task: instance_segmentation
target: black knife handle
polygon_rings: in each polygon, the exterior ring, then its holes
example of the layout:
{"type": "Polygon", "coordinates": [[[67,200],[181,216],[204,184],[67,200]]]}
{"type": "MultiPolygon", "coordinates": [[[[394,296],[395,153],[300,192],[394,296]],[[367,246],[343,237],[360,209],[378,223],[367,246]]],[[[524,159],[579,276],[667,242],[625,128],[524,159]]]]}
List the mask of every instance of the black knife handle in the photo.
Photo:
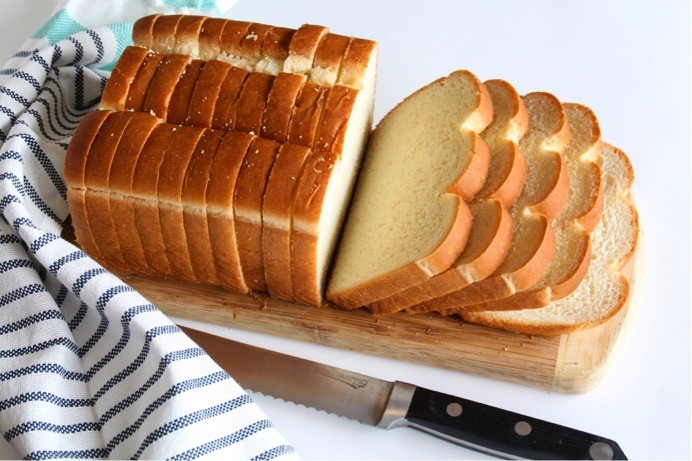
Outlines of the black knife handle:
{"type": "Polygon", "coordinates": [[[626,456],[616,442],[602,437],[465,399],[418,387],[415,391],[405,418],[409,425],[474,449],[508,459],[568,459],[579,460],[604,459],[627,460],[626,456]]]}

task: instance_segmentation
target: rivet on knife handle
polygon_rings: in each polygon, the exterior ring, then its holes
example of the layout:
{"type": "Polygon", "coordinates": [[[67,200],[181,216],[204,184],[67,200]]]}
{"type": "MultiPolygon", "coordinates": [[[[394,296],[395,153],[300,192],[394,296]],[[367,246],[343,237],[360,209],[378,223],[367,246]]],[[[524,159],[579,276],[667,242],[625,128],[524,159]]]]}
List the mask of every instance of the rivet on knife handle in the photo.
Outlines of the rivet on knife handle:
{"type": "Polygon", "coordinates": [[[386,428],[401,426],[410,426],[483,452],[510,459],[566,459],[625,460],[626,456],[616,442],[602,437],[458,397],[397,382],[390,398],[394,411],[389,413],[389,404],[379,426],[386,428]],[[395,398],[396,394],[407,395],[410,400],[405,416],[395,418],[401,411],[401,397],[395,398]]]}

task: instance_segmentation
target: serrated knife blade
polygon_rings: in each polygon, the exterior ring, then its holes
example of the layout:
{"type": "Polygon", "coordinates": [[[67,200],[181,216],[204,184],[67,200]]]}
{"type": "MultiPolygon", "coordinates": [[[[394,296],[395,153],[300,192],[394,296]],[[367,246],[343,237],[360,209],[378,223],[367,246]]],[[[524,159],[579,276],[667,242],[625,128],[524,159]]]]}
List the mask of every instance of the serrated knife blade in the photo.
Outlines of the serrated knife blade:
{"type": "Polygon", "coordinates": [[[244,388],[341,416],[383,429],[407,426],[424,431],[458,444],[505,459],[574,459],[623,460],[627,458],[617,443],[606,438],[469,400],[401,382],[390,382],[357,373],[241,343],[186,327],[180,328],[203,349],[244,388]]]}

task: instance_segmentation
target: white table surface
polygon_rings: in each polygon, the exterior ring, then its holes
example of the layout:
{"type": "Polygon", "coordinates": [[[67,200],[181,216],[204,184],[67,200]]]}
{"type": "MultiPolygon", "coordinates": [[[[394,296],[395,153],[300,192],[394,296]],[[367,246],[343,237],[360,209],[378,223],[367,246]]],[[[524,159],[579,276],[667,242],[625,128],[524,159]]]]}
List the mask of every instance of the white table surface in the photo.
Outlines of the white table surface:
{"type": "MultiPolygon", "coordinates": [[[[582,1],[578,2],[532,1],[373,1],[241,0],[226,16],[241,19],[295,27],[303,23],[325,24],[338,33],[374,39],[382,45],[375,115],[377,121],[403,97],[425,84],[456,69],[467,68],[482,79],[505,78],[522,93],[540,90],[552,92],[563,100],[583,103],[594,109],[600,120],[604,139],[629,153],[637,176],[634,189],[638,200],[646,247],[645,275],[636,317],[623,348],[600,387],[584,395],[564,395],[478,377],[210,325],[181,322],[239,340],[391,380],[398,379],[502,407],[616,439],[631,459],[690,459],[690,135],[690,6],[688,1],[582,1]]],[[[408,428],[384,432],[331,415],[253,393],[254,398],[305,459],[491,459],[408,428]]],[[[2,62],[50,15],[53,1],[2,0],[0,58],[2,62]]],[[[0,454],[12,456],[6,445],[1,445],[0,454]]]]}

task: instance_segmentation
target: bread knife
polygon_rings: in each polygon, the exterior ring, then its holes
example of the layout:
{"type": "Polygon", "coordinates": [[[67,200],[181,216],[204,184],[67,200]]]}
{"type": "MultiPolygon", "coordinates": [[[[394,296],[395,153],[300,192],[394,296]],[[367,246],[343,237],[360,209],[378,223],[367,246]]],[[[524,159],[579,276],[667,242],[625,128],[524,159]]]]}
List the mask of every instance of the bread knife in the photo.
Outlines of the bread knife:
{"type": "Polygon", "coordinates": [[[386,430],[405,426],[415,428],[478,451],[506,459],[566,459],[623,460],[627,459],[617,443],[606,438],[459,397],[401,382],[390,382],[311,361],[248,345],[185,327],[180,328],[244,388],[285,400],[322,410],[386,430]]]}

